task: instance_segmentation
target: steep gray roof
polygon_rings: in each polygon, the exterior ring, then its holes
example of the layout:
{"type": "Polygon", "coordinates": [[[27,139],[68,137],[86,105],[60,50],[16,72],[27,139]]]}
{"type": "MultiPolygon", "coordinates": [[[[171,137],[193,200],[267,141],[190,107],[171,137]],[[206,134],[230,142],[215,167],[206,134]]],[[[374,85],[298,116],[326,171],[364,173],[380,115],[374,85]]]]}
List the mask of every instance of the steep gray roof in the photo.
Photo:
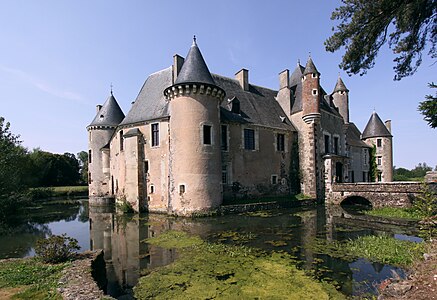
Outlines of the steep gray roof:
{"type": "Polygon", "coordinates": [[[214,74],[213,77],[216,85],[223,89],[226,93],[225,99],[221,105],[221,120],[224,121],[235,122],[245,124],[252,124],[295,131],[295,129],[275,98],[277,91],[266,88],[253,85],[249,85],[249,91],[244,91],[237,80],[214,74]],[[232,99],[236,97],[240,103],[240,114],[232,113],[229,108],[227,99],[232,99]]]}
{"type": "Polygon", "coordinates": [[[335,87],[333,93],[340,91],[342,91],[349,92],[349,91],[346,87],[340,76],[339,76],[335,87]]]}
{"type": "Polygon", "coordinates": [[[118,126],[125,116],[111,91],[111,94],[105,102],[102,107],[98,112],[93,120],[89,126],[118,126]]]}
{"type": "Polygon", "coordinates": [[[169,111],[168,104],[163,93],[166,88],[172,85],[172,67],[170,67],[150,75],[146,80],[130,110],[120,125],[131,124],[160,118],[169,116],[169,111]]]}
{"type": "Polygon", "coordinates": [[[371,147],[364,142],[363,142],[360,137],[361,133],[354,123],[353,124],[352,122],[347,124],[346,137],[346,141],[347,145],[353,146],[356,147],[364,147],[369,148],[371,147]]]}
{"type": "Polygon", "coordinates": [[[364,130],[362,135],[362,139],[364,139],[372,137],[390,137],[392,136],[376,112],[374,111],[371,116],[364,130]]]}
{"type": "Polygon", "coordinates": [[[304,70],[303,75],[310,74],[308,73],[313,73],[320,74],[315,66],[313,61],[311,57],[309,57],[304,70]]]}
{"type": "Polygon", "coordinates": [[[213,85],[215,85],[215,83],[199,49],[194,38],[193,43],[182,66],[181,70],[176,79],[175,84],[188,83],[203,83],[213,85]]]}

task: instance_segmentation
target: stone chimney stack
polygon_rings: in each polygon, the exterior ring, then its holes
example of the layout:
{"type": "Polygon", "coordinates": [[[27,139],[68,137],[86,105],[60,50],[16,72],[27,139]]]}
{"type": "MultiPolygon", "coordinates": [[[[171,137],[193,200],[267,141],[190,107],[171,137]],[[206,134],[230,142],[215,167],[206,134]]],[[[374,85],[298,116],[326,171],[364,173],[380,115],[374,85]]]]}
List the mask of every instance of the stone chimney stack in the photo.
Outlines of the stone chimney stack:
{"type": "Polygon", "coordinates": [[[279,73],[279,89],[288,88],[289,88],[289,71],[290,70],[286,69],[279,73]]]}
{"type": "Polygon", "coordinates": [[[97,113],[101,110],[102,106],[103,105],[98,104],[100,105],[96,105],[96,113],[97,113]]]}
{"type": "Polygon", "coordinates": [[[176,53],[173,57],[173,85],[181,69],[184,62],[184,58],[177,54],[176,53]]]}
{"type": "Polygon", "coordinates": [[[392,132],[391,127],[391,120],[386,120],[384,123],[386,127],[390,133],[392,132]]]}
{"type": "Polygon", "coordinates": [[[249,72],[248,70],[243,68],[235,74],[235,79],[239,81],[240,84],[244,91],[249,91],[249,87],[248,72],[249,72]]]}

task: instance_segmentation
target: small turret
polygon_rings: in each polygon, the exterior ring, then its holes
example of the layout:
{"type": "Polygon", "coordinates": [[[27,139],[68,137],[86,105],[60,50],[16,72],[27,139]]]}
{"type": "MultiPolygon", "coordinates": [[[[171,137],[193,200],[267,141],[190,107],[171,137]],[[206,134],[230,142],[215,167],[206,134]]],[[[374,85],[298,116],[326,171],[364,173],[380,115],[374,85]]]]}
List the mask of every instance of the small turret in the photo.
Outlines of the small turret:
{"type": "Polygon", "coordinates": [[[344,123],[348,124],[349,122],[349,99],[348,95],[349,91],[346,87],[340,76],[339,75],[336,85],[332,94],[333,101],[335,106],[337,107],[341,116],[343,117],[344,123]]]}
{"type": "MultiPolygon", "coordinates": [[[[376,112],[374,111],[367,124],[362,134],[362,140],[369,145],[373,147],[374,145],[376,148],[376,157],[375,157],[378,169],[377,180],[379,182],[391,182],[393,179],[393,162],[392,141],[391,128],[386,127],[376,112]]],[[[391,126],[391,120],[388,124],[391,126]]]]}
{"type": "Polygon", "coordinates": [[[108,198],[112,197],[109,190],[110,171],[109,166],[109,153],[108,144],[118,125],[124,118],[125,116],[117,102],[111,90],[111,94],[103,105],[98,105],[97,107],[98,111],[95,117],[87,129],[89,133],[89,146],[88,150],[89,158],[89,188],[90,204],[98,204],[104,202],[108,198]]]}
{"type": "Polygon", "coordinates": [[[302,107],[303,113],[302,117],[305,122],[309,124],[316,120],[320,119],[320,75],[312,60],[310,56],[304,70],[302,77],[302,107]]]}

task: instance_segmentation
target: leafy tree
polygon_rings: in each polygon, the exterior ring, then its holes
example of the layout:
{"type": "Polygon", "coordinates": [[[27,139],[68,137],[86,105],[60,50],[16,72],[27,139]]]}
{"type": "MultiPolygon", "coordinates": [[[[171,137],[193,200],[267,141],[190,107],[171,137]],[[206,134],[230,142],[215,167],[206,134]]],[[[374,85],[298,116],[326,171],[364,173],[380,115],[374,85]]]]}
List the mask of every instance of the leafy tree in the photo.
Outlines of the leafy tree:
{"type": "Polygon", "coordinates": [[[88,154],[86,151],[82,151],[78,153],[77,154],[77,158],[79,162],[80,170],[81,183],[83,184],[87,184],[88,182],[88,154]]]}
{"type": "MultiPolygon", "coordinates": [[[[418,110],[421,111],[424,116],[424,120],[427,121],[429,126],[433,128],[437,128],[437,92],[435,96],[431,95],[426,95],[426,100],[422,102],[419,103],[419,105],[418,110]]],[[[430,88],[437,88],[437,84],[431,83],[429,85],[430,88]]]]}
{"type": "MultiPolygon", "coordinates": [[[[422,61],[422,54],[429,45],[428,55],[434,60],[437,56],[436,50],[437,36],[437,5],[436,0],[342,0],[343,4],[332,13],[331,19],[341,21],[337,28],[333,28],[334,34],[325,41],[326,51],[335,52],[344,46],[345,50],[340,67],[350,75],[357,74],[363,75],[374,66],[377,55],[381,47],[387,43],[395,55],[394,62],[395,80],[399,80],[415,73],[422,61]]],[[[418,107],[427,121],[436,119],[436,112],[437,100],[433,97],[427,97],[427,101],[418,107]]],[[[429,125],[434,128],[433,123],[429,125]]]]}

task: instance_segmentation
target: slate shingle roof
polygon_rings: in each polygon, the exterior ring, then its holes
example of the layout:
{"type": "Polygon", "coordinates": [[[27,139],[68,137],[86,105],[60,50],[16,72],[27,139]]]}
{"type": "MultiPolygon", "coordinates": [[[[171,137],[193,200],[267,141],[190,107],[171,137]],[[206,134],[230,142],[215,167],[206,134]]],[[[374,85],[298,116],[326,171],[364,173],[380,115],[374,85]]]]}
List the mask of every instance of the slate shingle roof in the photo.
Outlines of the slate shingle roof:
{"type": "Polygon", "coordinates": [[[112,93],[105,102],[89,126],[118,126],[120,122],[124,119],[125,116],[112,93]]]}
{"type": "Polygon", "coordinates": [[[304,75],[312,73],[319,74],[320,74],[315,66],[315,65],[311,57],[309,57],[305,67],[305,69],[303,73],[304,75]]]}
{"type": "Polygon", "coordinates": [[[334,89],[333,93],[340,91],[342,91],[349,92],[341,78],[342,77],[338,77],[336,85],[334,89]]]}
{"type": "Polygon", "coordinates": [[[361,140],[361,133],[354,123],[349,123],[346,131],[346,143],[351,146],[358,147],[365,147],[369,148],[371,147],[361,140]]]}
{"type": "Polygon", "coordinates": [[[374,137],[392,137],[391,133],[389,131],[380,118],[376,112],[374,111],[367,124],[362,134],[362,139],[364,139],[374,137]]]}

